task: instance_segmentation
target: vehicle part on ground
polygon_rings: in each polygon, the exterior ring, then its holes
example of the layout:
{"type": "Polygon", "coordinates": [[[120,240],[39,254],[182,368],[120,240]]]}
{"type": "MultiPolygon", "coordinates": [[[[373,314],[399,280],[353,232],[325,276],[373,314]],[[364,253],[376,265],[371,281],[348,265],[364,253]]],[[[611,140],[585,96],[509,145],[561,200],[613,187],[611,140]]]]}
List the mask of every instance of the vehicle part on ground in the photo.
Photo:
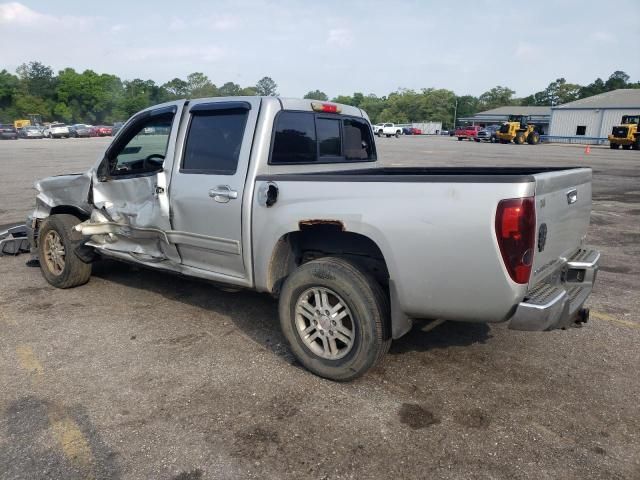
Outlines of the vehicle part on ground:
{"type": "Polygon", "coordinates": [[[18,225],[1,232],[0,233],[0,256],[7,255],[17,255],[21,253],[28,253],[30,250],[30,244],[28,236],[28,228],[24,225],[18,225]]]}
{"type": "Polygon", "coordinates": [[[279,301],[280,322],[284,334],[295,356],[306,368],[323,377],[340,381],[351,380],[361,375],[381,360],[392,342],[389,327],[389,309],[387,297],[373,277],[357,265],[347,260],[334,257],[324,257],[304,264],[296,269],[286,280],[279,301]]]}

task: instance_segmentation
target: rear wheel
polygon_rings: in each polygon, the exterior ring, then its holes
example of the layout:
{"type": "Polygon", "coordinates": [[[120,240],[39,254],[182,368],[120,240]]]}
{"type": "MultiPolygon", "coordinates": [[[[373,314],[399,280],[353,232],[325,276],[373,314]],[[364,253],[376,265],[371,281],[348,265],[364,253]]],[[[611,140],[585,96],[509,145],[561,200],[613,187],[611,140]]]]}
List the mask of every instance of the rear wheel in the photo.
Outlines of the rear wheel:
{"type": "Polygon", "coordinates": [[[70,288],[87,283],[91,274],[91,265],[83,262],[75,253],[75,249],[79,244],[82,237],[71,229],[81,221],[77,217],[65,214],[51,216],[45,219],[39,230],[38,239],[38,254],[41,271],[47,282],[58,288],[70,288]]]}
{"type": "Polygon", "coordinates": [[[525,137],[523,132],[518,132],[515,137],[514,142],[519,145],[521,145],[525,143],[525,137]]]}
{"type": "Polygon", "coordinates": [[[351,380],[363,374],[381,360],[391,344],[389,321],[389,308],[387,296],[373,277],[352,262],[336,257],[325,257],[306,263],[294,271],[285,282],[279,299],[279,310],[281,327],[293,353],[303,366],[319,376],[339,381],[351,380]]]}
{"type": "Polygon", "coordinates": [[[616,143],[610,143],[610,149],[618,149],[620,145],[616,143]]]}
{"type": "Polygon", "coordinates": [[[464,137],[458,137],[458,141],[460,141],[464,140],[464,137]]]}
{"type": "Polygon", "coordinates": [[[540,135],[536,132],[531,132],[528,137],[527,140],[527,142],[531,145],[537,145],[540,141],[540,135]]]}
{"type": "Polygon", "coordinates": [[[397,138],[399,138],[400,135],[400,131],[396,131],[395,136],[397,138]]]}
{"type": "Polygon", "coordinates": [[[625,150],[629,150],[631,149],[631,145],[622,145],[622,148],[625,150]]]}

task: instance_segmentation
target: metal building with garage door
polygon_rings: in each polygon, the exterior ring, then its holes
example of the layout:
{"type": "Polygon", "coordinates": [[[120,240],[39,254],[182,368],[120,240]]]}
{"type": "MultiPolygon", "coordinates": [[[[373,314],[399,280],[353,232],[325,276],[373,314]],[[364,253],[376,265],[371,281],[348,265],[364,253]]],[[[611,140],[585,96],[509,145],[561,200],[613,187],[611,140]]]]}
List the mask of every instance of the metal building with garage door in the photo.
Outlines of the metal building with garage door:
{"type": "Polygon", "coordinates": [[[551,112],[549,141],[564,141],[572,143],[603,143],[607,141],[607,137],[611,132],[613,126],[620,124],[623,115],[640,115],[640,89],[618,89],[565,104],[552,107],[551,112]]]}

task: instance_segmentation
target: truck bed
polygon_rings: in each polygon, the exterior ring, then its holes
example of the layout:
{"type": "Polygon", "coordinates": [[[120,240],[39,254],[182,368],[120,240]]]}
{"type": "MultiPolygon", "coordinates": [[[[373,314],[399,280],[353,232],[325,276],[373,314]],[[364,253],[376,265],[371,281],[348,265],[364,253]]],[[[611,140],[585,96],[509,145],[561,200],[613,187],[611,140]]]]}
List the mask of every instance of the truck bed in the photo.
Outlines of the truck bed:
{"type": "Polygon", "coordinates": [[[538,174],[577,169],[582,167],[573,166],[553,167],[503,167],[483,166],[481,167],[388,167],[342,170],[328,172],[258,175],[257,180],[267,181],[271,180],[292,181],[322,181],[373,182],[428,182],[481,183],[510,183],[531,182],[535,181],[534,175],[538,174]]]}

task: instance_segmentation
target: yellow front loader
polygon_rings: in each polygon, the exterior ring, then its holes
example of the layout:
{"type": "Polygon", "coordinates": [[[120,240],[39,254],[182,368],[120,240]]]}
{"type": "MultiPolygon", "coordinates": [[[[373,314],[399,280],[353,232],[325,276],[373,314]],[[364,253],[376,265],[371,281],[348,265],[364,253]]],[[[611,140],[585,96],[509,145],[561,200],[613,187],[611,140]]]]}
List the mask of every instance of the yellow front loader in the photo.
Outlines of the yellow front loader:
{"type": "Polygon", "coordinates": [[[610,149],[616,149],[621,147],[626,150],[633,149],[640,149],[640,142],[638,134],[638,125],[640,121],[640,115],[624,115],[622,118],[621,125],[614,126],[612,129],[612,134],[608,135],[608,139],[610,143],[610,149]]]}
{"type": "Polygon", "coordinates": [[[504,144],[513,142],[520,145],[527,143],[534,145],[538,144],[540,141],[540,135],[537,126],[528,122],[528,118],[525,116],[519,115],[521,116],[510,116],[507,122],[502,125],[496,135],[500,143],[504,144]]]}

